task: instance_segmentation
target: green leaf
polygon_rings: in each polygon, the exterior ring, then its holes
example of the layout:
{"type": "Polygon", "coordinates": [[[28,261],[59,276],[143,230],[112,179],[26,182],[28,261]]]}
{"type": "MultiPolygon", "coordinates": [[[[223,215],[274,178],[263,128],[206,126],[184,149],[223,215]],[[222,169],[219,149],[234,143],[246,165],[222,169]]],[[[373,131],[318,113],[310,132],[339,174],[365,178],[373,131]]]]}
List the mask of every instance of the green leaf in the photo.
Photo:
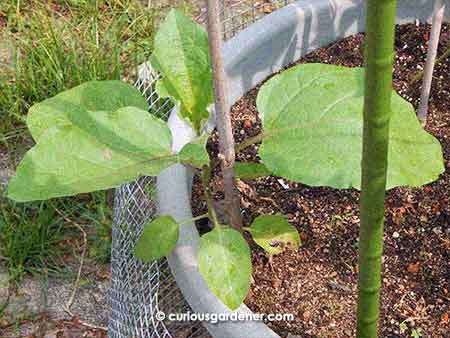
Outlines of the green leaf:
{"type": "Polygon", "coordinates": [[[8,194],[10,198],[21,202],[46,199],[117,187],[121,184],[135,179],[143,175],[153,176],[177,161],[176,156],[171,153],[171,134],[167,124],[138,107],[120,107],[121,104],[135,104],[146,108],[146,103],[135,97],[135,91],[128,86],[116,81],[88,83],[74,88],[36,105],[32,109],[28,122],[31,131],[37,144],[26,154],[8,188],[8,194]],[[119,99],[117,96],[130,95],[119,99]],[[98,92],[98,100],[93,99],[98,92]]]}
{"type": "Polygon", "coordinates": [[[210,135],[205,133],[200,137],[193,141],[185,145],[181,150],[178,155],[181,162],[185,164],[188,164],[201,169],[204,165],[208,165],[210,160],[208,153],[206,149],[206,142],[209,136],[210,135]]]}
{"type": "Polygon", "coordinates": [[[157,91],[161,97],[171,97],[178,105],[178,114],[190,123],[198,133],[209,116],[207,109],[209,105],[213,103],[213,88],[211,64],[209,54],[207,33],[201,26],[177,10],[173,9],[169,13],[156,34],[153,53],[150,60],[153,67],[164,75],[157,85],[157,91]]]}
{"type": "Polygon", "coordinates": [[[262,247],[267,253],[274,255],[281,253],[287,248],[294,250],[300,246],[301,241],[298,232],[295,227],[289,224],[286,218],[280,215],[263,215],[256,218],[248,229],[256,243],[262,247]]]}
{"type": "Polygon", "coordinates": [[[271,171],[263,164],[262,163],[242,162],[236,162],[235,165],[235,174],[237,178],[242,179],[254,179],[271,175],[271,171]]]}
{"type": "Polygon", "coordinates": [[[248,244],[241,234],[237,231],[231,228],[216,228],[201,237],[198,255],[199,270],[212,292],[227,306],[233,311],[240,306],[245,298],[249,289],[252,270],[250,251],[248,244]]]}
{"type": "Polygon", "coordinates": [[[77,124],[86,122],[86,114],[90,111],[106,111],[113,112],[121,108],[132,106],[144,110],[148,110],[148,105],[145,99],[139,91],[133,86],[121,81],[111,80],[113,81],[92,81],[84,83],[69,90],[62,92],[55,96],[34,105],[30,108],[27,117],[27,125],[31,134],[36,141],[49,129],[55,127],[65,127],[69,125],[77,124]]]}
{"type": "Polygon", "coordinates": [[[400,323],[399,328],[401,333],[405,333],[408,328],[407,323],[404,321],[400,323]]]}
{"type": "MultiPolygon", "coordinates": [[[[272,78],[262,86],[257,99],[257,107],[262,116],[265,137],[259,152],[266,166],[276,175],[313,186],[329,186],[337,188],[360,187],[364,90],[364,70],[360,68],[349,68],[331,65],[317,64],[307,64],[294,67],[272,78]]],[[[404,185],[419,186],[437,179],[444,170],[442,151],[438,140],[423,130],[416,116],[412,106],[393,91],[392,96],[392,112],[390,124],[390,142],[389,147],[387,189],[404,185]]]]}
{"type": "Polygon", "coordinates": [[[420,328],[416,328],[418,329],[413,328],[411,332],[411,337],[416,338],[421,338],[422,336],[422,329],[420,328]]]}
{"type": "Polygon", "coordinates": [[[145,227],[142,235],[137,242],[134,251],[134,255],[145,262],[150,262],[168,255],[175,249],[178,239],[180,225],[170,216],[159,216],[147,224],[145,227]]]}

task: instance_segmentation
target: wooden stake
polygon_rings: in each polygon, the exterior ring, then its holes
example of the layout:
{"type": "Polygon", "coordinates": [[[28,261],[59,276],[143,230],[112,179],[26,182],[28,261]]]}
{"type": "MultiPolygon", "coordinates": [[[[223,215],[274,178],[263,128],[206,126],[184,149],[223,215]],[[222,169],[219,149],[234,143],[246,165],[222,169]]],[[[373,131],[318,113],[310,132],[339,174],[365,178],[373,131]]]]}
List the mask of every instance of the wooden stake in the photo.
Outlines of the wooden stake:
{"type": "Polygon", "coordinates": [[[428,106],[435,60],[437,53],[438,46],[441,28],[444,14],[445,4],[443,0],[436,0],[435,5],[432,21],[432,24],[430,36],[427,53],[427,57],[424,72],[424,76],[422,85],[421,96],[417,114],[420,121],[425,125],[428,113],[428,106]]]}

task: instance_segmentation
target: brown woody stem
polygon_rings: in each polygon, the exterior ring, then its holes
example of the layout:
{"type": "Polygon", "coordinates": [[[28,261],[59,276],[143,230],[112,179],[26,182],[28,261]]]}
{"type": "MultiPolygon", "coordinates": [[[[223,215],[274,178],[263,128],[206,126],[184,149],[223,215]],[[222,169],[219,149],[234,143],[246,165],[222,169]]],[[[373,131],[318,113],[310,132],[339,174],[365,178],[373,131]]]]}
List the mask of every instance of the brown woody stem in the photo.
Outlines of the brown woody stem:
{"type": "Polygon", "coordinates": [[[219,158],[221,162],[221,166],[224,186],[225,204],[225,211],[232,226],[239,229],[242,225],[240,209],[240,201],[235,183],[235,177],[234,168],[235,158],[234,141],[229,111],[229,107],[226,101],[226,79],[223,60],[221,53],[222,36],[220,18],[219,2],[216,0],[208,0],[208,35],[214,80],[216,122],[219,138],[219,158]]]}

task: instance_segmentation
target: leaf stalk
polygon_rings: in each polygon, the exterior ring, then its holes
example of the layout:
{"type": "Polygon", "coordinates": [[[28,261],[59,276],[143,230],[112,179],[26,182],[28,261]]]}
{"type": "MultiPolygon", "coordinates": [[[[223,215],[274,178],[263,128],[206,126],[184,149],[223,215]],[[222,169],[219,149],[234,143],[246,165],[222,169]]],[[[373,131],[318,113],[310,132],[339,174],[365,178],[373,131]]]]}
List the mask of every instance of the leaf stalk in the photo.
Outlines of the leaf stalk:
{"type": "Polygon", "coordinates": [[[207,205],[209,218],[215,227],[220,227],[220,223],[218,219],[216,211],[214,205],[209,183],[210,182],[211,172],[211,167],[205,166],[204,166],[201,174],[203,187],[204,189],[204,193],[207,205]]]}

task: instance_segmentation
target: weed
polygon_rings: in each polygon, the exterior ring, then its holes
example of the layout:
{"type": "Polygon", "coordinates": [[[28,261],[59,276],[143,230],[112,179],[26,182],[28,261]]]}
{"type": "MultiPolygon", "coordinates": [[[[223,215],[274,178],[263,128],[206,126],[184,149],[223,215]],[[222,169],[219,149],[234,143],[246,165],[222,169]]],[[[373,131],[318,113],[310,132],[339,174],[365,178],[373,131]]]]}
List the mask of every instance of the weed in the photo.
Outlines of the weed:
{"type": "Polygon", "coordinates": [[[78,216],[79,221],[84,223],[88,226],[89,258],[95,259],[102,262],[109,262],[111,253],[112,221],[112,203],[111,201],[112,191],[105,192],[105,190],[91,194],[92,200],[84,206],[83,211],[79,217],[78,216]]]}
{"type": "Polygon", "coordinates": [[[49,204],[44,202],[32,203],[25,205],[18,205],[5,200],[1,200],[0,227],[1,256],[6,263],[11,280],[19,280],[25,272],[34,272],[39,268],[45,265],[56,267],[57,252],[55,243],[61,235],[61,224],[49,204]]]}
{"type": "MultiPolygon", "coordinates": [[[[0,27],[0,63],[1,67],[0,78],[0,139],[10,153],[15,153],[22,139],[29,135],[24,125],[26,114],[30,106],[59,92],[90,80],[96,80],[132,78],[135,67],[147,59],[152,49],[152,42],[155,20],[155,10],[146,8],[139,0],[88,1],[82,0],[29,1],[5,0],[0,3],[0,16],[6,18],[6,27],[0,27]]],[[[110,257],[111,215],[106,200],[107,193],[101,192],[89,196],[85,199],[68,198],[55,201],[27,204],[15,204],[3,198],[0,201],[2,211],[0,215],[0,256],[6,263],[11,279],[18,280],[24,273],[40,271],[43,266],[56,270],[60,264],[61,247],[57,244],[68,236],[79,236],[67,230],[65,216],[86,226],[90,245],[89,255],[106,262],[110,257]]]]}
{"type": "Polygon", "coordinates": [[[146,8],[139,0],[108,1],[104,0],[90,1],[79,0],[53,1],[45,2],[32,0],[27,2],[26,6],[18,1],[8,1],[0,6],[0,10],[7,16],[7,27],[0,34],[7,43],[2,48],[10,54],[9,62],[0,75],[0,117],[2,121],[0,128],[0,139],[5,143],[9,143],[27,134],[23,127],[24,116],[31,105],[86,81],[95,80],[134,78],[135,68],[147,59],[152,49],[152,40],[155,22],[155,10],[146,8]]]}
{"type": "Polygon", "coordinates": [[[94,259],[107,262],[110,256],[111,240],[111,209],[107,199],[110,192],[97,192],[92,194],[74,198],[67,198],[42,202],[21,204],[12,202],[4,198],[0,198],[0,260],[5,261],[11,281],[19,281],[25,273],[40,273],[43,268],[51,274],[58,274],[63,270],[64,262],[64,254],[72,254],[73,245],[66,245],[72,243],[74,238],[80,238],[77,229],[69,230],[71,220],[76,220],[88,233],[89,256],[94,259]]]}
{"type": "MultiPolygon", "coordinates": [[[[135,80],[136,66],[147,60],[152,50],[154,28],[161,16],[169,7],[162,3],[137,0],[52,0],[48,1],[28,0],[1,0],[0,5],[0,122],[0,141],[11,155],[22,153],[18,149],[29,146],[22,144],[21,139],[28,139],[28,133],[24,124],[29,106],[88,80],[123,79],[135,80]]],[[[69,237],[79,238],[79,232],[68,225],[68,219],[82,226],[88,235],[88,257],[106,262],[110,258],[112,205],[109,197],[112,192],[100,192],[75,198],[70,198],[30,204],[15,204],[2,197],[0,193],[0,260],[5,261],[12,280],[18,280],[26,273],[40,272],[44,266],[51,272],[58,272],[62,262],[61,257],[64,252],[61,244],[69,237]]],[[[193,11],[184,1],[177,1],[185,13],[193,11]]]]}

